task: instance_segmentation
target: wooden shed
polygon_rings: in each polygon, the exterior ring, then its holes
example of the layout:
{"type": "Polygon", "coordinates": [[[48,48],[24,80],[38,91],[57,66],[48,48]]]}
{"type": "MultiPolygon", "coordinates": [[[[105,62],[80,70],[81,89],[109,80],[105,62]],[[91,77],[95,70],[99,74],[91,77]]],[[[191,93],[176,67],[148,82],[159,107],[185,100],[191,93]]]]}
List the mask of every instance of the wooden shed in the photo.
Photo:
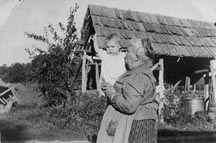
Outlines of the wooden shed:
{"type": "Polygon", "coordinates": [[[95,71],[96,82],[99,78],[99,71],[98,62],[93,61],[89,62],[86,58],[86,54],[91,56],[95,54],[89,38],[92,35],[96,32],[98,44],[100,48],[106,49],[104,42],[106,36],[112,33],[116,33],[121,36],[121,44],[123,52],[127,48],[128,40],[134,37],[145,39],[145,38],[149,38],[152,42],[153,47],[156,54],[156,63],[159,62],[159,65],[162,66],[161,75],[161,85],[165,82],[170,83],[175,83],[180,80],[184,80],[181,83],[185,84],[185,77],[189,77],[191,83],[196,82],[203,74],[208,72],[210,64],[210,61],[214,59],[216,55],[216,28],[214,24],[209,22],[183,19],[156,14],[152,14],[120,9],[94,5],[89,5],[87,9],[82,28],[80,41],[83,61],[82,59],[82,91],[86,92],[87,70],[88,66],[95,65],[95,71]],[[194,77],[194,73],[203,73],[194,77]]]}

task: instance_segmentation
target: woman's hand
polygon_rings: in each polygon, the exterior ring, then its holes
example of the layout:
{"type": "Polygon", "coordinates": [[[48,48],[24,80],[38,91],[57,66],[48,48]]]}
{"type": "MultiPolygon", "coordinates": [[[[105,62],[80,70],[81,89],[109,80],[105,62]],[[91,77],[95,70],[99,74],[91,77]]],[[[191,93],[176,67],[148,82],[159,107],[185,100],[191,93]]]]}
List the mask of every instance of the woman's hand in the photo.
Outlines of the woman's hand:
{"type": "Polygon", "coordinates": [[[106,82],[102,82],[101,87],[102,91],[106,94],[105,95],[109,97],[111,101],[112,98],[115,94],[115,89],[114,88],[110,83],[106,82]]]}

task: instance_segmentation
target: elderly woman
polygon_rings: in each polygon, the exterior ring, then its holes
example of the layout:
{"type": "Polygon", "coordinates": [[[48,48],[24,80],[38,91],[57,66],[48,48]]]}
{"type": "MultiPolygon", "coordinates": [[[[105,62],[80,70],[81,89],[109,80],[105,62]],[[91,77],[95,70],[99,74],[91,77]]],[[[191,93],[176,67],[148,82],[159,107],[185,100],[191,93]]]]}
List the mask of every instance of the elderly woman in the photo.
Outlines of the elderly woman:
{"type": "Polygon", "coordinates": [[[131,39],[128,47],[128,51],[125,60],[128,71],[124,74],[119,77],[113,87],[108,83],[102,83],[102,89],[106,95],[109,99],[111,104],[110,104],[105,112],[99,132],[98,136],[97,143],[157,143],[157,116],[156,109],[157,111],[156,94],[156,89],[154,84],[155,80],[152,73],[150,69],[151,63],[151,59],[153,50],[149,40],[131,39]]]}

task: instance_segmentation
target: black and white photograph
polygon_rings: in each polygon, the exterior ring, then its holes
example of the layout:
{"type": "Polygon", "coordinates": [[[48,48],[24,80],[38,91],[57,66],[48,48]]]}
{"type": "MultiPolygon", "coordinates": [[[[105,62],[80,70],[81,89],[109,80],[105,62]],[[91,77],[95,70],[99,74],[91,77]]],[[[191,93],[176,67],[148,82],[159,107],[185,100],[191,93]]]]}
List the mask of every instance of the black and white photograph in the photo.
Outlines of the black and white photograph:
{"type": "Polygon", "coordinates": [[[0,143],[216,143],[216,0],[210,0],[0,0],[0,143]]]}

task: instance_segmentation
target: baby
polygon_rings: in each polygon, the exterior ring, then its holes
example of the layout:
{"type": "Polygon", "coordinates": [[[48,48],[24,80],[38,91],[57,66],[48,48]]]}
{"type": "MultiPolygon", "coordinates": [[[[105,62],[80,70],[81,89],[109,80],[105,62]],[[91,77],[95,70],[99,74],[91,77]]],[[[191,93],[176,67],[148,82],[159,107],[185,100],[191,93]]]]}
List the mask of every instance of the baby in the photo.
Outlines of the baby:
{"type": "Polygon", "coordinates": [[[106,37],[105,46],[106,44],[106,50],[103,50],[99,48],[96,40],[96,34],[93,39],[94,41],[94,48],[98,56],[102,61],[101,66],[101,74],[102,78],[105,82],[109,82],[113,86],[115,82],[118,77],[126,71],[124,57],[125,59],[125,53],[121,52],[120,51],[120,39],[118,35],[116,34],[111,34],[106,37]]]}

